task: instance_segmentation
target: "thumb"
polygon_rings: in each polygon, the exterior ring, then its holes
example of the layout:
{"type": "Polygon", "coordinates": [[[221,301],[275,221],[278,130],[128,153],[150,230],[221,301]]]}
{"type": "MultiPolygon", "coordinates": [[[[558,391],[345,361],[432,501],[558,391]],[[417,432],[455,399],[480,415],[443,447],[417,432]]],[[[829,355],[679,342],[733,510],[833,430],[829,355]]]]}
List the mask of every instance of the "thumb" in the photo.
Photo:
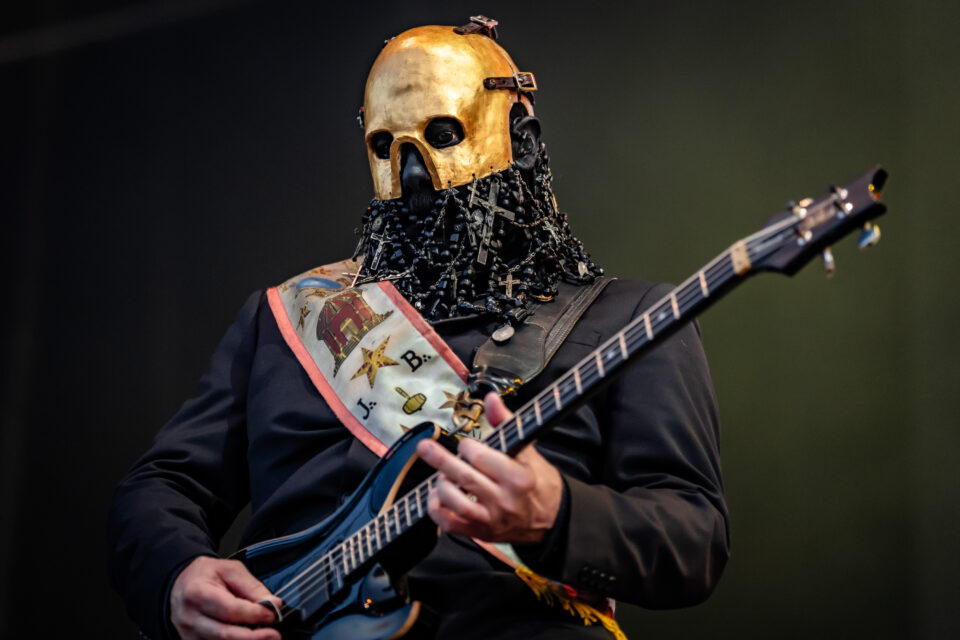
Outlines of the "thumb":
{"type": "Polygon", "coordinates": [[[260,602],[266,600],[272,601],[278,606],[282,604],[281,599],[273,595],[257,578],[253,576],[243,563],[236,561],[231,561],[221,566],[220,577],[230,590],[237,596],[253,602],[260,602]]]}

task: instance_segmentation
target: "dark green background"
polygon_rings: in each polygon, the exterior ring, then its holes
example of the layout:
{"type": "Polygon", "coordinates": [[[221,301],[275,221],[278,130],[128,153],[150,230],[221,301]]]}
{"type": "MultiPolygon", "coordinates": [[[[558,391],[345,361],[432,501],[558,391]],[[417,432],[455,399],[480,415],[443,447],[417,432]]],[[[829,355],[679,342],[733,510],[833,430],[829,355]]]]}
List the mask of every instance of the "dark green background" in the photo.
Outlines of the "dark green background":
{"type": "Polygon", "coordinates": [[[849,239],[834,248],[839,272],[827,282],[816,263],[791,280],[766,274],[748,283],[700,319],[721,409],[723,462],[732,522],[732,559],[712,599],[696,608],[660,613],[622,605],[618,615],[631,638],[800,637],[943,638],[960,636],[960,479],[955,462],[960,436],[953,409],[960,342],[953,330],[958,308],[957,193],[960,138],[960,4],[953,2],[839,2],[431,3],[207,2],[138,4],[107,0],[91,3],[43,1],[4,10],[0,26],[2,262],[5,278],[0,457],[0,637],[134,637],[118,597],[108,589],[103,566],[103,528],[111,487],[193,388],[207,358],[247,293],[310,267],[344,257],[354,245],[352,230],[372,192],[361,137],[354,120],[367,70],[384,39],[418,23],[458,24],[478,11],[502,20],[500,42],[539,80],[538,109],[553,162],[559,201],[595,258],[613,275],[679,282],[733,241],[753,231],[788,200],[818,194],[880,162],[891,171],[881,245],[862,254],[849,239]]]}

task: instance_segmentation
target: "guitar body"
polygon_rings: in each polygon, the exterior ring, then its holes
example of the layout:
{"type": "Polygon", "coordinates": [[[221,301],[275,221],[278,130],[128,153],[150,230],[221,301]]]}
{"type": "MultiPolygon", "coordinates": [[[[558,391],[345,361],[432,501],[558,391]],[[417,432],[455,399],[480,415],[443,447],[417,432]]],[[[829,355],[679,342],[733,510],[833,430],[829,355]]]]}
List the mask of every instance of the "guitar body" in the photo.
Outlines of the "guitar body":
{"type": "Polygon", "coordinates": [[[390,541],[388,550],[366,563],[340,565],[321,575],[309,572],[342,543],[389,506],[410,487],[429,476],[434,471],[418,459],[415,452],[418,441],[426,438],[441,439],[441,430],[432,423],[422,423],[409,431],[393,445],[340,508],[324,520],[303,531],[252,545],[233,554],[272,592],[282,599],[285,606],[278,612],[278,627],[286,638],[322,640],[392,638],[405,634],[414,623],[419,612],[419,602],[410,602],[402,578],[407,571],[429,553],[436,541],[437,528],[428,517],[390,541]]]}

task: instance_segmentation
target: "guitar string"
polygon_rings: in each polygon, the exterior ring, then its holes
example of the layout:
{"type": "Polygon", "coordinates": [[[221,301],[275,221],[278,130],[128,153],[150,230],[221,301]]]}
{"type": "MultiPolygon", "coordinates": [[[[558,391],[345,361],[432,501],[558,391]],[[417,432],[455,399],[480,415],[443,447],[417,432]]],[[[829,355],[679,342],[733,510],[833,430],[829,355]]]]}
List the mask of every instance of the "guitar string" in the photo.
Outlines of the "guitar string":
{"type": "MultiPolygon", "coordinates": [[[[337,562],[344,559],[344,549],[348,542],[353,540],[352,546],[359,552],[354,559],[354,564],[357,568],[370,558],[364,558],[362,544],[364,536],[359,534],[374,523],[378,531],[385,531],[387,542],[378,546],[377,552],[391,542],[389,511],[396,511],[396,528],[405,527],[400,535],[422,519],[422,505],[417,505],[421,514],[415,518],[411,516],[405,526],[401,523],[400,512],[397,507],[408,502],[411,496],[417,496],[417,503],[421,502],[420,491],[426,484],[428,491],[438,478],[435,473],[399,500],[386,512],[378,516],[301,572],[274,594],[280,598],[280,594],[296,587],[300,581],[304,581],[299,590],[303,595],[299,602],[313,597],[332,583],[332,579],[328,579],[329,570],[334,568],[337,562]],[[382,518],[383,529],[380,528],[382,518]]],[[[707,281],[720,279],[725,283],[733,268],[731,262],[723,259],[729,257],[730,251],[726,250],[707,265],[679,286],[671,290],[670,294],[653,305],[654,309],[658,311],[656,319],[651,320],[652,333],[657,334],[662,329],[661,324],[671,325],[676,318],[665,310],[659,308],[678,290],[677,299],[682,315],[689,312],[688,303],[707,300],[696,287],[690,287],[702,271],[707,281]]],[[[599,374],[595,362],[596,354],[601,354],[615,346],[621,332],[628,343],[634,343],[639,336],[639,345],[629,344],[628,351],[641,347],[646,341],[650,341],[645,330],[640,334],[640,316],[630,323],[613,337],[595,350],[532,400],[518,410],[522,423],[527,423],[522,414],[530,414],[533,401],[546,400],[555,386],[559,390],[562,404],[567,404],[564,397],[567,392],[560,387],[565,378],[571,377],[574,370],[586,369],[581,375],[581,384],[591,385],[594,381],[593,373],[599,374]]],[[[783,227],[774,231],[769,230],[760,237],[760,232],[751,236],[746,248],[753,261],[763,257],[759,249],[765,244],[779,245],[783,244],[781,236],[784,229],[791,226],[795,222],[795,218],[788,218],[776,227],[783,227]]],[[[504,430],[504,440],[513,440],[515,435],[518,443],[523,440],[518,435],[515,420],[512,420],[498,430],[504,430]]],[[[344,561],[344,582],[357,569],[350,571],[344,561]]],[[[287,612],[295,608],[295,605],[284,602],[281,610],[287,612]]],[[[612,363],[614,367],[622,364],[623,357],[620,362],[612,363]]],[[[368,535],[367,549],[371,549],[368,535]]],[[[598,375],[597,380],[607,377],[598,375]]],[[[582,394],[574,394],[574,399],[582,394]]]]}

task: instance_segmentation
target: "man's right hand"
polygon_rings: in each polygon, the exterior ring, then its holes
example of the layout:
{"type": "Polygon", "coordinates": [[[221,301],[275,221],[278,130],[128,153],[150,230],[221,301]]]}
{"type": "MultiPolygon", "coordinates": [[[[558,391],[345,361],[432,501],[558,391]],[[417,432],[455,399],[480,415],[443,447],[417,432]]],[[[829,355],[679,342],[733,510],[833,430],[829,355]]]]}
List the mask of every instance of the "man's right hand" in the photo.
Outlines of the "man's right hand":
{"type": "Polygon", "coordinates": [[[171,621],[183,640],[205,639],[214,640],[280,640],[281,634],[274,628],[248,628],[273,623],[275,616],[271,610],[257,603],[264,600],[271,600],[280,606],[280,599],[273,596],[262,583],[255,578],[240,561],[199,556],[184,568],[174,582],[170,596],[170,609],[171,621]]]}

